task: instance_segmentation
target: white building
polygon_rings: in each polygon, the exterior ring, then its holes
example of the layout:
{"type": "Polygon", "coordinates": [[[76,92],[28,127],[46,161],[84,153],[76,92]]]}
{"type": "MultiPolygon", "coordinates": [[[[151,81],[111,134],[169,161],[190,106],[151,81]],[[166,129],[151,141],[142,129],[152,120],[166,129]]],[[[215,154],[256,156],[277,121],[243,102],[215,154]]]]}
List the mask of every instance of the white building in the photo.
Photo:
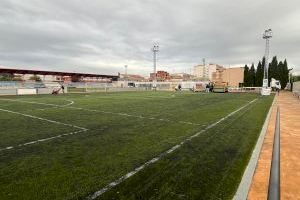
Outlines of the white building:
{"type": "MultiPolygon", "coordinates": [[[[39,77],[40,77],[42,81],[57,81],[58,76],[52,75],[35,75],[39,77]]],[[[14,75],[19,76],[23,79],[21,80],[30,80],[30,76],[31,77],[35,74],[16,74],[14,75]]]]}
{"type": "Polygon", "coordinates": [[[211,64],[210,62],[210,64],[203,66],[205,65],[200,65],[194,66],[194,76],[196,76],[198,78],[202,78],[210,80],[212,79],[213,73],[217,71],[217,69],[222,69],[223,67],[223,66],[216,64],[211,64]]]}
{"type": "Polygon", "coordinates": [[[196,65],[198,66],[194,66],[193,75],[198,78],[204,78],[205,77],[204,73],[205,75],[205,66],[203,65],[196,65]]]}

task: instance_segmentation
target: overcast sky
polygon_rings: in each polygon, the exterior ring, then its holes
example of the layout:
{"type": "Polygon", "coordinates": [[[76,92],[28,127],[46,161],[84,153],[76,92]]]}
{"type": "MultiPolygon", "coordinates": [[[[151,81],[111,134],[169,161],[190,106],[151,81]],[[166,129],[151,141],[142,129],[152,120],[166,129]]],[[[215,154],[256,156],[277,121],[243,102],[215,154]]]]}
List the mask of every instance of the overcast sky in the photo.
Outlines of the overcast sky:
{"type": "Polygon", "coordinates": [[[189,72],[194,65],[201,63],[203,57],[208,62],[221,64],[227,66],[242,66],[253,62],[257,63],[264,53],[264,42],[262,38],[263,31],[268,28],[272,28],[273,32],[270,48],[270,56],[277,55],[279,59],[287,58],[289,67],[294,67],[294,71],[300,71],[300,0],[294,0],[87,0],[0,0],[0,66],[4,66],[33,69],[100,73],[105,74],[115,74],[119,72],[124,73],[124,65],[128,64],[128,73],[136,73],[146,75],[153,70],[151,46],[157,41],[161,47],[158,56],[158,69],[172,72],[189,72]]]}

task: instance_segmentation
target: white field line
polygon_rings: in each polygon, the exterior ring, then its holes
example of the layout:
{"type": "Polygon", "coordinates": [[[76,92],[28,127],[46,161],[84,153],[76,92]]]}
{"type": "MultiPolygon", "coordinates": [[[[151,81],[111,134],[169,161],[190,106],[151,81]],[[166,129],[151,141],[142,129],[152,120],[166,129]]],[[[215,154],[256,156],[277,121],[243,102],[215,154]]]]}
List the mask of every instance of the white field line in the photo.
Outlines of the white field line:
{"type": "MultiPolygon", "coordinates": [[[[69,102],[70,102],[70,103],[62,105],[58,105],[54,108],[63,108],[71,105],[74,104],[74,101],[68,100],[64,100],[69,102]]],[[[43,110],[52,109],[53,107],[49,108],[35,109],[37,110],[43,110]]]]}
{"type": "Polygon", "coordinates": [[[272,104],[270,107],[264,123],[258,138],[255,146],[252,152],[251,158],[249,159],[248,164],[245,170],[241,180],[238,188],[232,200],[242,200],[247,199],[248,194],[252,181],[256,168],[264,140],[268,127],[273,108],[277,98],[275,96],[272,104]]]}
{"type": "Polygon", "coordinates": [[[168,150],[158,155],[157,157],[153,158],[142,165],[134,169],[133,171],[129,172],[123,176],[110,183],[103,188],[97,191],[91,195],[86,198],[86,199],[91,200],[93,200],[97,198],[101,195],[115,186],[118,185],[135,174],[142,170],[146,167],[158,161],[163,157],[173,152],[189,141],[196,137],[220,123],[225,120],[231,116],[232,116],[249,105],[256,101],[258,99],[254,99],[243,106],[232,112],[226,116],[220,119],[214,123],[208,126],[204,129],[191,136],[184,140],[180,143],[174,146],[168,150]]]}
{"type": "MultiPolygon", "coordinates": [[[[45,142],[46,141],[51,140],[65,136],[76,134],[78,133],[87,131],[88,129],[74,125],[70,124],[68,124],[57,121],[47,119],[35,116],[22,113],[14,111],[3,109],[0,108],[0,111],[11,113],[24,116],[27,117],[44,121],[57,124],[66,126],[79,129],[81,130],[77,131],[64,134],[57,135],[52,137],[40,139],[38,140],[32,141],[22,144],[16,145],[19,147],[33,144],[41,142],[45,142]]],[[[5,150],[9,150],[14,148],[16,147],[10,146],[8,147],[7,147],[0,149],[0,152],[5,150]]]]}
{"type": "Polygon", "coordinates": [[[176,122],[176,123],[187,124],[197,126],[205,126],[205,125],[197,123],[190,122],[184,121],[175,121],[168,119],[152,117],[150,117],[139,115],[134,115],[126,113],[117,113],[109,111],[103,111],[99,110],[91,109],[76,107],[69,106],[68,108],[80,110],[94,112],[102,113],[107,114],[123,116],[128,117],[138,118],[143,119],[147,119],[159,121],[176,122]]]}
{"type": "Polygon", "coordinates": [[[0,100],[6,101],[19,102],[34,104],[47,105],[47,106],[60,107],[64,107],[69,106],[75,103],[73,102],[75,101],[68,100],[64,100],[69,102],[70,103],[62,105],[52,104],[38,102],[26,101],[21,100],[7,99],[1,98],[0,100]]]}
{"type": "MultiPolygon", "coordinates": [[[[154,98],[160,99],[158,98],[167,99],[171,99],[175,97],[175,94],[173,97],[172,95],[168,96],[134,96],[133,95],[129,96],[121,97],[123,99],[137,99],[135,98],[144,99],[156,99],[154,98]]],[[[102,96],[100,97],[94,97],[97,99],[108,99],[112,98],[116,99],[120,99],[121,98],[118,96],[102,96]]]]}
{"type": "Polygon", "coordinates": [[[61,122],[48,119],[35,116],[31,115],[18,112],[9,110],[3,109],[0,108],[0,111],[11,113],[27,117],[40,120],[45,121],[56,124],[67,126],[75,128],[82,130],[88,130],[88,129],[74,125],[61,122]]]}
{"type": "MultiPolygon", "coordinates": [[[[160,121],[165,121],[169,122],[185,124],[197,126],[206,126],[202,124],[185,121],[176,121],[168,119],[151,117],[144,116],[138,115],[134,115],[126,113],[118,113],[107,111],[98,110],[92,109],[83,108],[71,106],[74,102],[72,101],[70,101],[70,103],[65,105],[61,105],[44,103],[28,101],[19,100],[5,99],[0,99],[1,100],[11,101],[27,103],[32,104],[37,104],[50,106],[62,108],[65,107],[72,109],[81,110],[85,111],[102,113],[107,114],[123,116],[127,117],[131,117],[136,118],[153,120],[160,121]]],[[[49,108],[43,108],[45,109],[39,109],[41,110],[45,110],[49,108]]]]}
{"type": "Polygon", "coordinates": [[[0,153],[2,151],[14,149],[14,148],[19,147],[30,145],[38,143],[47,141],[63,137],[77,134],[83,132],[87,131],[87,129],[83,130],[81,130],[73,132],[62,134],[51,137],[40,139],[33,141],[32,141],[25,143],[14,146],[10,146],[5,148],[0,149],[0,153]]]}
{"type": "Polygon", "coordinates": [[[74,104],[74,101],[68,100],[64,100],[69,102],[71,103],[63,105],[64,107],[67,106],[74,104]]]}
{"type": "MultiPolygon", "coordinates": [[[[171,93],[167,96],[139,96],[129,95],[131,96],[122,97],[122,99],[137,99],[135,98],[142,99],[160,99],[158,98],[165,99],[173,99],[179,97],[179,98],[184,97],[186,97],[183,95],[196,95],[209,94],[207,93],[185,93],[182,95],[178,93],[171,93]]],[[[118,96],[103,96],[99,97],[93,97],[96,99],[107,99],[112,98],[116,99],[121,97],[118,96]]]]}

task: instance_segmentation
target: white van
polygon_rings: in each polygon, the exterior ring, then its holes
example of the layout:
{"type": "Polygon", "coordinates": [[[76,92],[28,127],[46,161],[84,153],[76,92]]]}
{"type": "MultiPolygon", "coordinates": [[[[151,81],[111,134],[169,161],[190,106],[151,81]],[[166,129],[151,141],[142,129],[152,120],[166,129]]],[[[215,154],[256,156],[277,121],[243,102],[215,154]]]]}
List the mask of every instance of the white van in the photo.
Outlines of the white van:
{"type": "Polygon", "coordinates": [[[281,86],[280,81],[273,78],[271,80],[271,88],[274,90],[280,90],[281,88],[281,86]]]}

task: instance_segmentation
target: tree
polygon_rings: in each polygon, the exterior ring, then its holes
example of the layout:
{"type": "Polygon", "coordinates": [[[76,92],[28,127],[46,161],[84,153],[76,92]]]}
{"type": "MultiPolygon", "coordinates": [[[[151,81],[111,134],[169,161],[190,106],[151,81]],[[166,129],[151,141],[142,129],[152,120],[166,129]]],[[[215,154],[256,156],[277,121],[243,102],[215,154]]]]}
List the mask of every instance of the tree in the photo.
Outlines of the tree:
{"type": "MultiPolygon", "coordinates": [[[[262,60],[263,74],[265,70],[265,65],[266,61],[265,63],[266,60],[264,56],[262,60]]],[[[264,78],[265,73],[263,76],[263,80],[264,78]]],[[[267,65],[268,67],[268,64],[267,65]]]]}
{"type": "Polygon", "coordinates": [[[272,59],[271,63],[269,64],[268,75],[268,80],[270,83],[271,79],[272,78],[273,78],[277,80],[279,80],[278,65],[277,56],[274,56],[272,59]]]}
{"type": "Polygon", "coordinates": [[[13,74],[1,73],[0,76],[0,81],[11,81],[13,76],[11,75],[13,74]]]}
{"type": "Polygon", "coordinates": [[[254,87],[255,85],[255,72],[256,74],[255,68],[253,62],[251,66],[251,67],[248,73],[249,86],[254,87]]]}
{"type": "Polygon", "coordinates": [[[37,81],[41,81],[41,80],[40,76],[38,76],[35,74],[28,79],[30,80],[37,81]]]}
{"type": "Polygon", "coordinates": [[[285,59],[283,63],[281,61],[280,64],[279,71],[280,75],[280,79],[279,79],[281,83],[282,88],[283,90],[286,86],[288,82],[289,78],[289,74],[288,65],[286,59],[285,59]]]}
{"type": "MultiPolygon", "coordinates": [[[[256,72],[255,86],[257,87],[261,87],[263,82],[264,70],[263,66],[261,62],[262,61],[259,61],[256,72]]],[[[264,63],[264,59],[263,57],[263,61],[264,63]]]]}
{"type": "Polygon", "coordinates": [[[22,78],[20,77],[15,77],[11,80],[14,81],[22,81],[22,78]]]}
{"type": "Polygon", "coordinates": [[[19,76],[15,76],[14,74],[6,73],[1,73],[0,76],[0,81],[22,81],[22,78],[19,76]]]}
{"type": "Polygon", "coordinates": [[[291,81],[294,82],[300,81],[300,75],[294,75],[291,77],[291,81]]]}
{"type": "MultiPolygon", "coordinates": [[[[285,88],[289,80],[289,74],[288,65],[286,60],[285,58],[284,62],[280,61],[279,64],[276,56],[275,55],[272,59],[271,63],[268,63],[269,66],[268,71],[268,78],[269,84],[272,78],[273,78],[280,81],[283,90],[285,88]]],[[[256,71],[253,64],[252,65],[250,69],[249,69],[247,65],[245,66],[244,75],[244,86],[254,86],[261,87],[263,82],[264,75],[264,71],[265,59],[263,56],[262,62],[259,61],[256,71]]]]}
{"type": "Polygon", "coordinates": [[[249,68],[246,64],[245,66],[244,71],[244,86],[247,87],[249,86],[249,78],[248,80],[249,76],[248,74],[249,72],[249,68]]]}
{"type": "Polygon", "coordinates": [[[262,66],[264,72],[265,64],[265,57],[263,57],[262,62],[262,66]]]}

